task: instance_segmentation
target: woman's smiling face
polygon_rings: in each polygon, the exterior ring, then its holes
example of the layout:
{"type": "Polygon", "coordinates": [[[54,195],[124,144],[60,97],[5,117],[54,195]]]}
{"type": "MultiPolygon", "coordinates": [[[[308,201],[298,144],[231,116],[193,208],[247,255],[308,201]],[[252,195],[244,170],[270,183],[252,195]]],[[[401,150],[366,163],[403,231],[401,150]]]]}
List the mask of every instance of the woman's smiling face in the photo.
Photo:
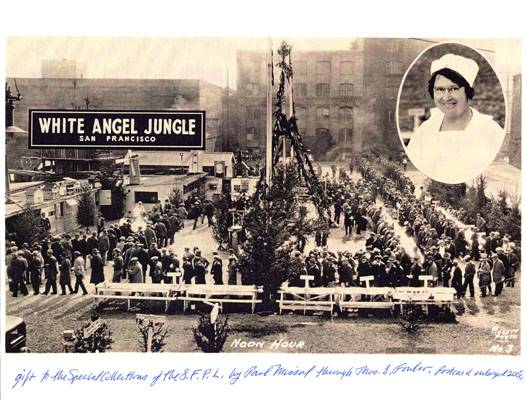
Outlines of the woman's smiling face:
{"type": "Polygon", "coordinates": [[[466,95],[465,88],[458,85],[442,75],[437,75],[434,84],[434,101],[436,105],[447,117],[458,118],[468,112],[470,106],[466,95]]]}

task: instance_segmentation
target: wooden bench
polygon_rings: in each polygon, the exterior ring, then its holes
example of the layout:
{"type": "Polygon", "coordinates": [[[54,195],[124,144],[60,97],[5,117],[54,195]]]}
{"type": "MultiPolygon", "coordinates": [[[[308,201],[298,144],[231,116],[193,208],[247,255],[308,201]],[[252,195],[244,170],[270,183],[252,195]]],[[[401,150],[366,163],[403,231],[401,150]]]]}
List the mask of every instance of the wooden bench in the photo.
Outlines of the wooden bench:
{"type": "Polygon", "coordinates": [[[131,306],[131,300],[148,301],[165,301],[165,312],[168,309],[170,301],[177,300],[176,292],[177,286],[170,284],[135,283],[114,283],[104,282],[96,285],[96,294],[91,297],[97,299],[122,299],[127,301],[127,310],[129,310],[131,306]],[[157,294],[160,296],[153,296],[157,294]]]}
{"type": "Polygon", "coordinates": [[[428,306],[433,305],[450,309],[452,305],[456,303],[455,297],[456,291],[454,288],[446,287],[396,287],[392,294],[393,302],[400,305],[400,310],[402,313],[404,304],[414,304],[423,306],[426,313],[428,312],[428,306]]]}
{"type": "Polygon", "coordinates": [[[334,309],[334,301],[333,296],[334,292],[334,288],[318,287],[313,288],[308,286],[302,288],[300,287],[289,287],[283,286],[279,292],[280,298],[278,301],[280,315],[283,310],[303,310],[305,315],[307,310],[312,311],[329,311],[332,318],[332,313],[334,309]],[[293,298],[287,298],[287,296],[291,297],[293,298]]]}
{"type": "Polygon", "coordinates": [[[185,311],[189,302],[217,303],[221,304],[226,303],[251,304],[251,312],[254,313],[256,305],[262,302],[257,297],[258,293],[262,293],[263,289],[252,285],[204,285],[185,285],[182,289],[183,295],[178,298],[179,300],[183,300],[183,307],[185,311]],[[223,297],[228,295],[228,298],[223,297]]]}

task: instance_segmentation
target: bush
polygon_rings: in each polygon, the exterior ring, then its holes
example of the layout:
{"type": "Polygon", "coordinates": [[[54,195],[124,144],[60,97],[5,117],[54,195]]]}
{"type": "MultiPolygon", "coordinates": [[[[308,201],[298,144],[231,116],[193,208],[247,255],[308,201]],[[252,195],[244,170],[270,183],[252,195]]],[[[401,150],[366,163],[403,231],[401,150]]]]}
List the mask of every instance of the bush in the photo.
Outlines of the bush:
{"type": "Polygon", "coordinates": [[[78,204],[77,215],[77,220],[78,224],[82,227],[87,227],[91,226],[95,224],[95,205],[91,191],[90,187],[84,185],[83,191],[78,204]]]}
{"type": "Polygon", "coordinates": [[[228,318],[219,314],[214,324],[212,323],[209,314],[201,314],[199,319],[197,328],[193,328],[193,332],[196,343],[203,352],[208,353],[218,353],[222,351],[228,335],[228,318]]]}

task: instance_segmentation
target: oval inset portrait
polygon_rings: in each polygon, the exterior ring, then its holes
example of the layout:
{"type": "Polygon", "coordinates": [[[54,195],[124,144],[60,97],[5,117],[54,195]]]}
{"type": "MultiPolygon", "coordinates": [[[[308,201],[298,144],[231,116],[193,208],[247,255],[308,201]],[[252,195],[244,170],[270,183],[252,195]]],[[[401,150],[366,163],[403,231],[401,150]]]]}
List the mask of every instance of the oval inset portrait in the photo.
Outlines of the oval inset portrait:
{"type": "Polygon", "coordinates": [[[410,66],[404,77],[398,98],[397,109],[398,132],[408,157],[415,167],[433,180],[450,184],[455,184],[469,181],[484,172],[489,165],[496,157],[504,141],[505,131],[506,102],[502,86],[494,70],[485,56],[472,48],[458,43],[441,43],[430,47],[423,51],[410,66]]]}

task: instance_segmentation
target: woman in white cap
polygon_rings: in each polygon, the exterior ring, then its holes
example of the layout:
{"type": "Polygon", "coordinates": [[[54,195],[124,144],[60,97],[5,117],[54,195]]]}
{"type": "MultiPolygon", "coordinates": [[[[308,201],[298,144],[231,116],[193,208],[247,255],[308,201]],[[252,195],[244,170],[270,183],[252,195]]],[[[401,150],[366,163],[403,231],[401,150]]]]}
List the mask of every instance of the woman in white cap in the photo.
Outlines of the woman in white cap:
{"type": "Polygon", "coordinates": [[[430,110],[430,117],[417,128],[407,147],[407,154],[416,167],[431,178],[445,183],[454,184],[471,180],[484,171],[495,158],[504,139],[504,130],[493,120],[492,116],[483,114],[471,107],[471,100],[476,93],[473,87],[479,68],[475,61],[458,55],[447,54],[431,63],[431,76],[428,82],[428,92],[437,107],[430,110]]]}

